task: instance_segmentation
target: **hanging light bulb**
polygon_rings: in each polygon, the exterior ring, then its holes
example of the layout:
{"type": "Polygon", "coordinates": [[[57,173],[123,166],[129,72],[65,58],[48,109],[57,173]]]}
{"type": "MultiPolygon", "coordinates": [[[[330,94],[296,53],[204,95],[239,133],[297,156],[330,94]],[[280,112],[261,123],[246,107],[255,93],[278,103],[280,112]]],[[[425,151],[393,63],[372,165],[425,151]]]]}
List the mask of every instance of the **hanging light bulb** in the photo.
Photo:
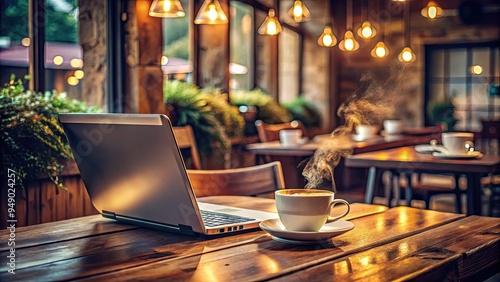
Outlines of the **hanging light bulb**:
{"type": "Polygon", "coordinates": [[[398,60],[405,63],[414,62],[416,59],[416,57],[410,47],[405,47],[401,52],[398,57],[398,60]]]}
{"type": "Polygon", "coordinates": [[[371,56],[377,58],[383,58],[389,55],[389,51],[387,47],[383,41],[379,41],[371,51],[371,56]]]}
{"type": "Polygon", "coordinates": [[[223,10],[218,0],[205,0],[200,9],[194,21],[195,24],[224,24],[228,23],[228,19],[223,10]]]}
{"type": "Polygon", "coordinates": [[[318,44],[321,46],[328,47],[332,47],[336,45],[337,41],[337,39],[333,33],[331,27],[329,26],[325,26],[323,32],[318,39],[318,44]]]}
{"type": "Polygon", "coordinates": [[[270,9],[266,18],[259,28],[257,33],[264,35],[276,35],[280,33],[282,29],[281,25],[279,21],[275,16],[275,11],[274,9],[270,9]]]}
{"type": "Polygon", "coordinates": [[[363,22],[361,27],[357,30],[357,34],[361,37],[365,39],[369,39],[375,37],[377,34],[377,30],[372,26],[370,22],[366,20],[366,21],[363,22]]]}
{"type": "Polygon", "coordinates": [[[153,17],[162,17],[169,18],[184,17],[185,13],[179,0],[154,0],[151,6],[149,11],[149,15],[153,17]]]}
{"type": "Polygon", "coordinates": [[[295,0],[293,5],[291,9],[287,12],[295,21],[296,22],[305,22],[310,20],[310,12],[306,5],[299,0],[295,0]]]}
{"type": "Polygon", "coordinates": [[[425,7],[421,10],[421,14],[423,17],[432,19],[439,18],[443,16],[443,11],[441,7],[435,2],[433,1],[429,1],[426,7],[425,7]]]}
{"type": "Polygon", "coordinates": [[[339,49],[343,51],[350,52],[359,49],[359,43],[355,40],[353,32],[349,30],[348,29],[345,33],[344,38],[339,44],[339,49]]]}

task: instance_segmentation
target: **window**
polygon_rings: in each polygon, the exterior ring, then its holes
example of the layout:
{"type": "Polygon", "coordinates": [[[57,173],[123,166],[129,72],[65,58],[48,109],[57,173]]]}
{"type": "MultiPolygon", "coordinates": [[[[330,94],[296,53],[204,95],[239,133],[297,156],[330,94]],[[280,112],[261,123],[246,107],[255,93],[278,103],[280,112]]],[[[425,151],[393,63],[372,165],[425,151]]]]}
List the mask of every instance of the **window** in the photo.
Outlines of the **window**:
{"type": "Polygon", "coordinates": [[[254,87],[253,68],[254,58],[253,54],[254,40],[254,19],[253,17],[254,11],[252,7],[243,3],[235,1],[230,1],[230,64],[229,68],[230,76],[230,89],[235,90],[239,89],[246,90],[250,90],[254,87]]]}
{"type": "MultiPolygon", "coordinates": [[[[481,119],[500,119],[500,97],[492,93],[495,85],[500,83],[500,49],[498,41],[491,43],[426,46],[426,105],[445,97],[451,98],[456,108],[455,115],[459,120],[453,129],[463,131],[481,131],[481,119]]],[[[426,124],[431,122],[426,114],[426,124]]]]}
{"type": "Polygon", "coordinates": [[[185,13],[185,16],[180,18],[162,18],[163,30],[163,47],[162,68],[164,75],[164,80],[169,80],[169,79],[186,81],[187,82],[192,82],[193,80],[192,46],[191,42],[192,24],[190,24],[190,14],[192,1],[188,0],[180,0],[181,4],[185,13]]]}
{"type": "Polygon", "coordinates": [[[299,93],[299,49],[300,35],[286,28],[284,28],[279,38],[279,102],[289,102],[298,97],[299,93]]]}

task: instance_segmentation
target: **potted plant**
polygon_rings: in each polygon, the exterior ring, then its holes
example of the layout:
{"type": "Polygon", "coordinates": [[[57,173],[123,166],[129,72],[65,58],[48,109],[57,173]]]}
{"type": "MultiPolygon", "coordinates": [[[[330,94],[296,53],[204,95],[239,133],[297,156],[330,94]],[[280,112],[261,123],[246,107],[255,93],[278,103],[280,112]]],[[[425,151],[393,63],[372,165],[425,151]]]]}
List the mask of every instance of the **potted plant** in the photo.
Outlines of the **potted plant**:
{"type": "Polygon", "coordinates": [[[453,131],[456,124],[458,120],[455,116],[455,106],[451,97],[446,96],[443,98],[430,103],[427,110],[430,120],[436,125],[441,124],[445,124],[445,131],[453,131]]]}
{"type": "Polygon", "coordinates": [[[282,103],[282,106],[290,112],[294,120],[300,120],[305,127],[317,127],[321,126],[321,116],[317,109],[313,103],[307,100],[302,96],[300,96],[290,102],[282,103]]]}
{"type": "Polygon", "coordinates": [[[64,112],[98,112],[97,108],[88,106],[83,102],[68,98],[65,93],[50,92],[38,93],[29,90],[25,90],[21,79],[17,79],[12,75],[10,81],[0,88],[0,141],[2,168],[2,176],[10,169],[16,172],[18,183],[23,188],[27,181],[42,176],[46,176],[60,188],[67,189],[59,180],[59,175],[63,170],[65,161],[73,158],[63,130],[57,119],[58,114],[64,112]]]}
{"type": "Polygon", "coordinates": [[[244,122],[236,107],[227,103],[227,95],[216,89],[209,89],[201,90],[196,85],[175,80],[167,82],[164,88],[164,98],[168,114],[174,126],[190,125],[193,129],[199,150],[203,154],[210,157],[212,154],[223,155],[230,149],[230,137],[235,137],[243,135],[243,130],[244,122]]]}

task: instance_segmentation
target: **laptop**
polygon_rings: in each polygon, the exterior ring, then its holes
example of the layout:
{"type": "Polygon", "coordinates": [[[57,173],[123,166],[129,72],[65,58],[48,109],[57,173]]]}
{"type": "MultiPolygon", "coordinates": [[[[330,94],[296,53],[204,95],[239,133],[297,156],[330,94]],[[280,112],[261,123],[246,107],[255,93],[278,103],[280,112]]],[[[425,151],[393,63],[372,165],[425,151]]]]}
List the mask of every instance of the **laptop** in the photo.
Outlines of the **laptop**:
{"type": "Polygon", "coordinates": [[[220,205],[197,202],[181,154],[176,142],[170,120],[167,116],[156,114],[79,114],[59,114],[59,120],[63,127],[73,153],[83,181],[94,206],[105,217],[136,225],[189,234],[204,234],[209,235],[233,232],[256,228],[261,221],[278,217],[276,213],[271,213],[220,205]]]}

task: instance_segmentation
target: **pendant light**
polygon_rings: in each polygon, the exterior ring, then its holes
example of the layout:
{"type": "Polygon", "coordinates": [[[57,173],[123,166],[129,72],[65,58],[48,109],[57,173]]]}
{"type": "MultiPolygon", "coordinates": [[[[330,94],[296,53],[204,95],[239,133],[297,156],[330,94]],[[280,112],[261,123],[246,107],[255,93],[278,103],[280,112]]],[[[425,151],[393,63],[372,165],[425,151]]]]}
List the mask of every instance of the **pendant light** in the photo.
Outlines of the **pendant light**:
{"type": "Polygon", "coordinates": [[[329,26],[325,26],[323,32],[318,39],[318,44],[321,46],[328,47],[332,47],[336,45],[337,43],[337,39],[333,33],[331,27],[329,26]]]}
{"type": "MultiPolygon", "coordinates": [[[[365,19],[362,24],[360,28],[357,31],[358,36],[365,39],[369,39],[375,37],[377,34],[377,30],[373,27],[371,23],[367,18],[368,18],[367,13],[365,7],[362,2],[362,18],[365,19]]],[[[366,3],[367,7],[370,3],[366,3]]]]}
{"type": "MultiPolygon", "coordinates": [[[[333,33],[332,28],[328,25],[326,23],[323,32],[319,37],[317,41],[320,46],[327,47],[332,47],[336,45],[337,43],[337,39],[333,33]]],[[[328,19],[330,16],[328,11],[331,11],[331,9],[328,9],[328,1],[325,1],[325,11],[327,14],[328,19]]]]}
{"type": "Polygon", "coordinates": [[[310,14],[310,12],[306,5],[301,1],[300,0],[296,0],[291,8],[288,12],[289,15],[293,18],[295,22],[305,22],[310,20],[311,19],[310,14]]]}
{"type": "Polygon", "coordinates": [[[346,31],[344,37],[344,38],[339,44],[339,49],[343,51],[350,52],[354,51],[358,49],[359,49],[359,43],[355,40],[353,32],[351,31],[352,27],[352,0],[347,0],[346,7],[346,31]]]}
{"type": "MultiPolygon", "coordinates": [[[[381,39],[375,46],[371,51],[371,56],[375,58],[384,58],[388,56],[389,54],[389,50],[386,45],[384,41],[385,41],[385,23],[381,18],[380,25],[380,29],[381,39]]],[[[384,1],[380,1],[383,3],[384,3],[384,1]]],[[[380,7],[380,3],[379,2],[379,5],[380,7]]]]}
{"type": "Polygon", "coordinates": [[[443,11],[441,7],[435,2],[433,1],[429,1],[426,7],[424,7],[421,11],[421,15],[426,18],[432,19],[439,18],[443,16],[443,11]]]}
{"type": "Polygon", "coordinates": [[[276,16],[275,11],[274,9],[270,9],[266,18],[259,28],[258,33],[262,35],[275,35],[279,34],[282,30],[281,24],[276,16]]]}
{"type": "Polygon", "coordinates": [[[410,40],[410,2],[406,2],[408,3],[405,3],[404,12],[404,27],[405,25],[404,36],[405,46],[401,52],[398,56],[398,60],[404,63],[414,62],[416,59],[416,57],[412,50],[410,46],[411,45],[410,40]]]}
{"type": "Polygon", "coordinates": [[[185,16],[185,13],[179,0],[154,0],[151,6],[150,5],[149,15],[153,17],[176,18],[185,16]]]}
{"type": "Polygon", "coordinates": [[[218,0],[205,0],[200,9],[194,21],[195,24],[224,24],[228,23],[228,19],[223,10],[218,0]]]}

